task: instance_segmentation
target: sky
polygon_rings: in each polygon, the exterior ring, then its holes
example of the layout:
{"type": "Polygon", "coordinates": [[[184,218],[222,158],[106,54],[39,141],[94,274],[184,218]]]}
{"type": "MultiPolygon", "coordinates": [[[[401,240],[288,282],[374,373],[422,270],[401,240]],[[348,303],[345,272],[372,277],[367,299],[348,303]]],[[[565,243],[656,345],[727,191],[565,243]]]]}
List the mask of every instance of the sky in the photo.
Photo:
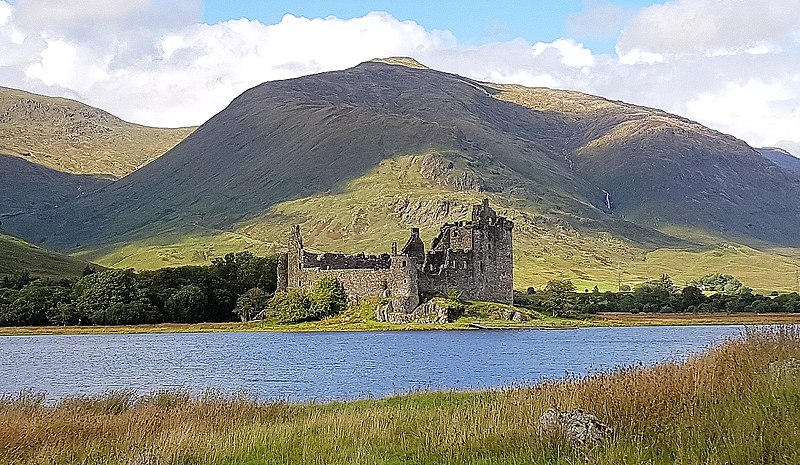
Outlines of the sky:
{"type": "Polygon", "coordinates": [[[800,156],[800,0],[586,0],[496,1],[270,0],[0,0],[0,85],[80,100],[136,123],[169,127],[199,125],[222,109],[237,95],[261,82],[350,67],[375,57],[411,56],[430,67],[487,81],[576,90],[671,111],[742,139],[756,147],[781,146],[800,156]]]}

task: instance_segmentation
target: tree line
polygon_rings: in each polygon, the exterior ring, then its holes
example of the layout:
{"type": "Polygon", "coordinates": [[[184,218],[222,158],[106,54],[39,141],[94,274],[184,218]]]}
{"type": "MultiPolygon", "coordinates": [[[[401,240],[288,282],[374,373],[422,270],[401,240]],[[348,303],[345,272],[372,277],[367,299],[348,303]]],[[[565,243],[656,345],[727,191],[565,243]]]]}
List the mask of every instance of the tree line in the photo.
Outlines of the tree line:
{"type": "Polygon", "coordinates": [[[96,272],[87,268],[84,278],[52,280],[34,279],[25,273],[0,279],[0,325],[113,325],[120,324],[222,322],[236,319],[234,311],[239,297],[255,287],[271,294],[276,290],[276,256],[257,257],[246,251],[215,259],[207,266],[187,266],[138,272],[131,270],[108,270],[96,272]]]}
{"type": "Polygon", "coordinates": [[[344,311],[348,307],[344,287],[335,278],[325,278],[316,283],[312,289],[276,292],[278,255],[258,257],[247,251],[214,259],[209,266],[187,266],[149,271],[117,270],[96,271],[88,266],[81,279],[38,280],[26,272],[0,278],[0,326],[96,325],[220,322],[259,319],[280,323],[293,323],[321,319],[344,311]]]}
{"type": "MultiPolygon", "coordinates": [[[[139,272],[131,270],[95,270],[87,268],[82,279],[39,280],[26,272],[0,278],[0,326],[99,325],[218,322],[259,319],[277,323],[292,323],[318,320],[344,312],[348,303],[344,288],[335,278],[322,279],[311,288],[276,292],[278,256],[257,257],[247,251],[214,259],[209,266],[187,266],[139,272]]],[[[515,293],[515,304],[560,317],[574,317],[601,312],[695,312],[700,313],[723,312],[800,312],[800,295],[793,293],[766,296],[757,294],[730,275],[713,274],[702,277],[681,288],[675,285],[668,275],[636,286],[629,292],[600,292],[596,287],[590,292],[578,292],[570,280],[552,280],[539,292],[532,288],[524,293],[515,293]]]]}
{"type": "Polygon", "coordinates": [[[639,284],[627,292],[600,292],[596,287],[590,292],[577,292],[573,283],[568,280],[551,280],[540,293],[531,288],[525,293],[519,293],[514,296],[516,304],[560,317],[578,317],[582,315],[602,312],[651,313],[705,313],[724,312],[729,313],[746,312],[763,313],[786,312],[795,313],[800,311],[800,294],[795,292],[791,293],[764,295],[755,293],[732,276],[720,274],[711,274],[690,282],[683,288],[677,287],[666,273],[658,279],[639,284]]]}

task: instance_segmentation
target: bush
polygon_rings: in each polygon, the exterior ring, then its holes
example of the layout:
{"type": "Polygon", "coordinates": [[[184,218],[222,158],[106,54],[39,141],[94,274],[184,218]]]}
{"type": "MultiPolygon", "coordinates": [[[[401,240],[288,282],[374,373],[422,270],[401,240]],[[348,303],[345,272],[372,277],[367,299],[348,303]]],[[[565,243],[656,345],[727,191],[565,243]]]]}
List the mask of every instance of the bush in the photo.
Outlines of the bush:
{"type": "Polygon", "coordinates": [[[298,289],[293,290],[278,292],[270,299],[264,314],[265,319],[274,321],[280,323],[292,323],[306,321],[311,317],[310,308],[311,306],[308,295],[304,290],[298,289]]]}
{"type": "Polygon", "coordinates": [[[338,314],[347,309],[347,296],[343,286],[339,281],[332,277],[325,277],[315,284],[309,296],[309,300],[311,304],[311,308],[314,319],[320,319],[338,314]]]}
{"type": "Polygon", "coordinates": [[[347,308],[347,296],[341,283],[333,277],[325,277],[316,283],[310,292],[303,290],[293,290],[276,293],[270,301],[265,312],[265,318],[281,323],[296,323],[308,321],[314,321],[341,313],[347,308]]]}

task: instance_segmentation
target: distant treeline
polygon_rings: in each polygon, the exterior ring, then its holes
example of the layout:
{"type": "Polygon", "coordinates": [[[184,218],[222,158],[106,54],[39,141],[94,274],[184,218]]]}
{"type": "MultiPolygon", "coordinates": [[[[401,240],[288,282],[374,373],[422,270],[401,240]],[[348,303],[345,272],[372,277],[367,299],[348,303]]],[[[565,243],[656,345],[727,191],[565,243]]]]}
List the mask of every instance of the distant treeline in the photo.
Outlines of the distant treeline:
{"type": "Polygon", "coordinates": [[[665,274],[659,279],[643,283],[622,292],[600,292],[596,287],[590,292],[577,292],[572,282],[568,280],[551,280],[540,293],[530,287],[526,293],[515,293],[515,304],[561,317],[578,317],[583,314],[592,314],[600,312],[657,313],[703,313],[724,312],[728,313],[743,312],[769,313],[774,312],[800,312],[800,296],[797,292],[780,294],[775,292],[768,296],[755,293],[732,276],[720,274],[711,274],[690,282],[682,289],[674,285],[670,277],[665,274]]]}
{"type": "Polygon", "coordinates": [[[247,251],[215,259],[210,266],[188,266],[139,272],[131,270],[109,270],[96,272],[87,266],[82,279],[40,280],[25,272],[0,278],[0,326],[93,325],[222,322],[242,320],[262,319],[277,323],[292,323],[316,320],[339,313],[347,308],[347,297],[341,284],[333,278],[321,279],[311,290],[294,290],[276,293],[278,256],[257,257],[247,251]]]}
{"type": "Polygon", "coordinates": [[[111,270],[96,272],[88,267],[80,280],[38,280],[25,273],[0,278],[0,325],[9,326],[34,325],[117,325],[121,324],[223,322],[238,319],[235,311],[238,299],[252,289],[258,289],[267,294],[275,293],[277,257],[257,257],[247,251],[215,259],[210,266],[188,266],[139,272],[128,270],[111,270]]]}
{"type": "MultiPolygon", "coordinates": [[[[0,326],[99,325],[218,322],[258,319],[279,323],[291,323],[317,320],[340,313],[347,308],[347,298],[341,284],[332,278],[320,280],[311,290],[294,290],[276,293],[278,256],[257,257],[247,251],[215,259],[207,266],[188,266],[150,271],[117,270],[95,271],[88,267],[82,279],[42,280],[25,273],[0,278],[0,326]]],[[[515,304],[559,317],[576,317],[601,312],[698,312],[800,312],[800,295],[793,293],[767,296],[755,294],[732,276],[715,274],[703,277],[679,289],[666,274],[658,280],[642,283],[631,290],[620,292],[601,292],[596,288],[589,292],[577,292],[570,280],[553,280],[540,292],[530,287],[526,293],[515,293],[515,304]]]]}

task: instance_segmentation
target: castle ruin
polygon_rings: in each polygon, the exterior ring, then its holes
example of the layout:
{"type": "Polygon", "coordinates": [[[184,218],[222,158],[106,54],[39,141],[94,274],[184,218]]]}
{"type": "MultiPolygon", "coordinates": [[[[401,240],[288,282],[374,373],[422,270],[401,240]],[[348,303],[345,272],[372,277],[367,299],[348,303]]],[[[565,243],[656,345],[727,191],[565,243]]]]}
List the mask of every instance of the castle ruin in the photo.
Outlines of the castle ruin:
{"type": "Polygon", "coordinates": [[[482,204],[473,206],[471,220],[445,224],[427,252],[418,228],[412,228],[410,237],[400,252],[394,242],[392,252],[379,255],[325,253],[319,254],[309,252],[304,248],[299,226],[293,225],[290,233],[286,258],[278,265],[278,290],[308,289],[323,277],[332,276],[341,282],[350,298],[369,297],[387,298],[391,303],[391,312],[411,313],[420,303],[420,295],[445,295],[452,289],[458,289],[464,299],[512,304],[513,298],[513,243],[512,238],[513,222],[496,214],[485,199],[482,204]]]}

